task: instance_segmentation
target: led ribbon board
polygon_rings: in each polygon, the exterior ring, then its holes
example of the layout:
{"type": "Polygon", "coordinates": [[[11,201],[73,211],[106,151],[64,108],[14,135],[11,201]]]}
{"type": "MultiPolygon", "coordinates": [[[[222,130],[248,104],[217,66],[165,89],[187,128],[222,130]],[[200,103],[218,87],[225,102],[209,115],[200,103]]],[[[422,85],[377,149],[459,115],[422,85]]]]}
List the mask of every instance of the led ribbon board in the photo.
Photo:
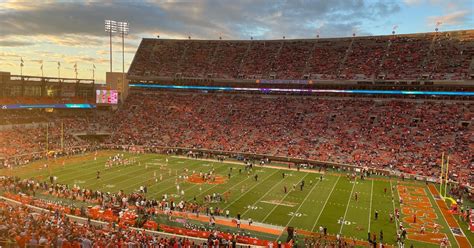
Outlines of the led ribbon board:
{"type": "Polygon", "coordinates": [[[97,106],[90,104],[12,104],[8,105],[0,105],[1,109],[36,109],[49,108],[70,109],[89,109],[94,108],[97,106]]]}
{"type": "Polygon", "coordinates": [[[148,88],[173,89],[194,90],[221,91],[259,91],[263,93],[277,92],[294,93],[331,93],[354,94],[370,94],[393,95],[421,95],[444,96],[474,96],[474,92],[463,92],[441,91],[414,91],[392,90],[338,90],[316,89],[291,89],[269,88],[254,88],[232,87],[204,86],[190,86],[168,85],[139,84],[130,84],[129,87],[148,88]]]}

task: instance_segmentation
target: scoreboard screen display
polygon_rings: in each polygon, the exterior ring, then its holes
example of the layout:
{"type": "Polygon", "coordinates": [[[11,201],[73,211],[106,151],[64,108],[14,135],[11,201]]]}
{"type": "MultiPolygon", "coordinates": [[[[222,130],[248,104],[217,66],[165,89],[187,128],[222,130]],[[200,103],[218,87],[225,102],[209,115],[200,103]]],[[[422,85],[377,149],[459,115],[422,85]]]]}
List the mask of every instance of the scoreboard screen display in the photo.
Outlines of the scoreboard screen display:
{"type": "Polygon", "coordinates": [[[118,102],[118,91],[116,90],[96,90],[96,103],[99,104],[117,104],[118,102]]]}

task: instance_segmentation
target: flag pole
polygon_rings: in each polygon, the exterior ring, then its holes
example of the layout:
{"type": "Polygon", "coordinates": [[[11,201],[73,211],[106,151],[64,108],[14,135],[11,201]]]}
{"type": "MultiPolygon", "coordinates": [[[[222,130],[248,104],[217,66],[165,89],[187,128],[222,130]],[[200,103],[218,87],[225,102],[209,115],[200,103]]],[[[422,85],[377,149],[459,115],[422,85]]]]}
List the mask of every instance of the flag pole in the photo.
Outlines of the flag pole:
{"type": "Polygon", "coordinates": [[[23,71],[24,61],[21,56],[20,63],[20,72],[21,78],[23,75],[23,71]]]}

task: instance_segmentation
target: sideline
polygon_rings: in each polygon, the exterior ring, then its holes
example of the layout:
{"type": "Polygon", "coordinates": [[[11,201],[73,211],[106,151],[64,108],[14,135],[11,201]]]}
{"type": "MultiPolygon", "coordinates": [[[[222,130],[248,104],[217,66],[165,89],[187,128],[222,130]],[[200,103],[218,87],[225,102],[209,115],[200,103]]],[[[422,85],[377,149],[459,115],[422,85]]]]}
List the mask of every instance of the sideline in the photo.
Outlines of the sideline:
{"type": "Polygon", "coordinates": [[[450,228],[450,230],[460,248],[470,248],[472,247],[469,241],[464,234],[458,223],[450,212],[448,207],[444,200],[443,200],[435,196],[439,196],[439,194],[436,188],[433,184],[429,184],[429,190],[436,203],[438,208],[439,208],[444,219],[450,228]],[[460,235],[456,235],[452,230],[452,228],[458,228],[461,232],[462,236],[460,235]]]}
{"type": "MultiPolygon", "coordinates": [[[[174,155],[169,157],[184,159],[193,160],[198,160],[210,162],[216,162],[221,163],[234,164],[243,166],[245,165],[241,162],[233,161],[219,161],[212,159],[192,158],[187,157],[185,156],[180,156],[174,155]]],[[[290,168],[281,166],[271,165],[261,165],[257,164],[253,166],[256,168],[266,168],[282,170],[293,171],[298,171],[298,169],[296,168],[290,168]]],[[[327,174],[323,171],[319,171],[312,169],[300,169],[299,172],[303,172],[319,174],[327,174]]]]}

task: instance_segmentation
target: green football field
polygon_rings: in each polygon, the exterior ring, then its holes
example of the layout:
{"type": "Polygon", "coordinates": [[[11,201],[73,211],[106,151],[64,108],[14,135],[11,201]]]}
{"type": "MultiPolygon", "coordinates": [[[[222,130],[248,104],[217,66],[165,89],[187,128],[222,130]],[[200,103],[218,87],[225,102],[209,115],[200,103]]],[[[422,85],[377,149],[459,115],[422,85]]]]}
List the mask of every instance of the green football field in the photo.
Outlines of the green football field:
{"type": "MultiPolygon", "coordinates": [[[[320,226],[327,227],[328,233],[335,235],[339,233],[343,236],[366,241],[368,232],[379,234],[382,229],[384,236],[384,243],[396,244],[397,222],[389,222],[389,213],[393,213],[395,208],[400,208],[397,184],[406,183],[384,177],[362,180],[350,181],[345,174],[335,171],[326,173],[289,171],[286,167],[274,168],[255,166],[249,177],[242,163],[236,161],[222,163],[215,161],[190,159],[179,157],[154,154],[144,154],[138,155],[125,153],[126,158],[135,157],[136,164],[128,166],[119,166],[106,170],[104,165],[109,156],[117,154],[117,151],[101,151],[95,160],[93,154],[81,155],[70,158],[63,167],[60,162],[49,161],[49,169],[43,168],[44,160],[13,170],[0,170],[0,175],[15,175],[25,178],[35,178],[45,180],[51,175],[56,176],[59,183],[75,184],[85,188],[110,192],[124,191],[129,192],[137,191],[143,184],[148,186],[147,198],[161,199],[162,194],[167,194],[177,198],[191,201],[195,198],[201,203],[206,194],[230,192],[229,201],[211,204],[230,211],[231,217],[240,213],[244,222],[250,218],[255,222],[285,227],[292,226],[301,231],[318,232],[320,226]],[[179,195],[176,188],[177,179],[186,169],[191,173],[207,172],[214,168],[216,174],[227,180],[221,184],[195,184],[181,180],[178,184],[184,192],[184,196],[179,195]],[[300,191],[299,184],[302,180],[306,181],[304,189],[300,191]],[[153,178],[154,174],[163,179],[156,182],[153,178]],[[101,171],[101,179],[96,178],[97,171],[101,171]],[[373,217],[376,210],[379,214],[378,220],[373,217]],[[289,193],[284,193],[285,185],[288,189],[289,193]],[[358,201],[353,198],[357,191],[358,201]],[[258,176],[258,180],[254,179],[255,172],[258,176]],[[293,184],[297,185],[294,191],[293,184]],[[285,173],[284,179],[281,173],[285,173]]],[[[455,248],[456,242],[432,196],[424,183],[408,182],[423,188],[427,192],[433,207],[439,218],[440,232],[445,233],[455,248]]],[[[427,243],[408,239],[405,245],[417,247],[439,247],[438,244],[427,243]]],[[[286,234],[282,234],[279,238],[282,240],[286,238],[286,234]]]]}

